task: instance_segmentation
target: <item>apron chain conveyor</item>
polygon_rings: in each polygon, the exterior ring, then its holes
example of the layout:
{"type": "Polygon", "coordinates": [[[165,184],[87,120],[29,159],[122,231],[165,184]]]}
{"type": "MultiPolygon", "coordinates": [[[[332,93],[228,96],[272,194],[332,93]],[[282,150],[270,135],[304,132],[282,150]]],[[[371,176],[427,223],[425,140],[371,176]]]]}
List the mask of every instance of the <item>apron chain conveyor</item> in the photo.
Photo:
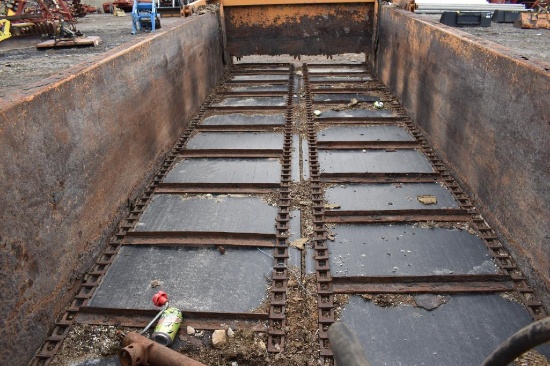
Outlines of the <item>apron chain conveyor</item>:
{"type": "MultiPolygon", "coordinates": [[[[372,364],[480,364],[504,339],[532,321],[547,315],[509,253],[394,97],[369,72],[364,64],[305,64],[298,73],[292,64],[241,64],[233,67],[224,82],[211,94],[172,149],[142,196],[129,205],[131,209],[86,277],[80,291],[30,364],[48,364],[59,351],[73,324],[112,325],[142,328],[158,311],[150,304],[152,280],[160,280],[172,303],[184,312],[184,325],[211,331],[229,324],[236,329],[250,329],[268,334],[266,350],[284,357],[286,352],[295,352],[296,335],[288,333],[297,316],[289,314],[289,293],[316,301],[317,314],[308,314],[319,328],[310,330],[319,345],[309,345],[324,364],[332,364],[333,354],[327,337],[328,326],[340,319],[358,335],[372,364]],[[290,244],[305,238],[309,244],[299,249],[290,244]],[[307,197],[300,196],[297,187],[308,187],[307,197]],[[383,102],[383,109],[373,109],[373,102],[383,102]]],[[[305,309],[293,302],[291,314],[304,314],[305,309]]],[[[549,351],[544,347],[539,351],[548,356],[549,351]]]]}

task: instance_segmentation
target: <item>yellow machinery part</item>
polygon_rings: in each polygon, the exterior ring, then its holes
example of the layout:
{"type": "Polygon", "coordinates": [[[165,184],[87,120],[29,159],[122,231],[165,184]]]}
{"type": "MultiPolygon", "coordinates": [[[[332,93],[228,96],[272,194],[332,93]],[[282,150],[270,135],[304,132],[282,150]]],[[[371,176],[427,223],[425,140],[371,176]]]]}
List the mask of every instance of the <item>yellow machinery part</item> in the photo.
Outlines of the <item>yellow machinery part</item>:
{"type": "Polygon", "coordinates": [[[11,24],[9,20],[5,19],[1,19],[0,22],[0,41],[2,41],[11,37],[10,28],[11,28],[11,24]]]}

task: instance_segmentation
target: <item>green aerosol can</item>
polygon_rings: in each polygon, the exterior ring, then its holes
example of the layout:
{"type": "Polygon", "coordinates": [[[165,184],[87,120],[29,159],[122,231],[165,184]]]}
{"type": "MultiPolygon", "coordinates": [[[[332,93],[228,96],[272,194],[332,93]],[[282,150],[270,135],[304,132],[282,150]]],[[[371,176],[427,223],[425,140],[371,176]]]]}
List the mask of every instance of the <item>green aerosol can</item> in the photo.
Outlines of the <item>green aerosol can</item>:
{"type": "Polygon", "coordinates": [[[178,308],[172,307],[168,307],[162,314],[156,326],[152,335],[152,339],[156,342],[164,346],[170,345],[174,340],[177,334],[181,324],[182,320],[182,312],[178,308]]]}

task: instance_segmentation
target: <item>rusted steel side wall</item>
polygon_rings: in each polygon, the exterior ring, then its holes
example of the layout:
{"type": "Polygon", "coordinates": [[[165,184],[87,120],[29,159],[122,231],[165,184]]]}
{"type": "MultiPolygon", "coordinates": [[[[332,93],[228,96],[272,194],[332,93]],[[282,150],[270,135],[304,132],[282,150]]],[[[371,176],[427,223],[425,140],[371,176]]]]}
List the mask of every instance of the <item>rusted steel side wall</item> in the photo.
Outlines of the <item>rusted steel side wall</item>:
{"type": "Polygon", "coordinates": [[[343,53],[357,53],[372,49],[373,20],[374,8],[374,3],[339,3],[331,4],[272,5],[224,7],[224,13],[227,38],[227,48],[230,56],[239,57],[249,55],[275,55],[288,54],[293,56],[306,55],[331,55],[343,53]]]}
{"type": "Polygon", "coordinates": [[[454,175],[465,184],[475,198],[475,203],[487,219],[505,237],[505,243],[519,263],[521,268],[530,276],[547,308],[550,304],[550,162],[550,109],[547,104],[550,99],[550,72],[540,65],[526,63],[518,57],[503,55],[511,52],[493,43],[480,40],[457,30],[419,20],[412,13],[384,7],[381,16],[379,47],[375,68],[379,77],[399,98],[408,112],[427,134],[428,138],[451,168],[454,175]]]}
{"type": "Polygon", "coordinates": [[[219,23],[215,13],[189,18],[175,26],[164,28],[151,38],[123,46],[67,72],[65,78],[50,79],[51,85],[37,89],[33,94],[0,106],[0,243],[0,275],[2,327],[0,342],[0,359],[15,365],[25,365],[47,335],[56,317],[69,304],[71,286],[93,265],[92,258],[97,255],[120,218],[126,214],[123,208],[128,198],[133,198],[145,183],[144,179],[175,142],[208,94],[224,74],[219,23]]]}

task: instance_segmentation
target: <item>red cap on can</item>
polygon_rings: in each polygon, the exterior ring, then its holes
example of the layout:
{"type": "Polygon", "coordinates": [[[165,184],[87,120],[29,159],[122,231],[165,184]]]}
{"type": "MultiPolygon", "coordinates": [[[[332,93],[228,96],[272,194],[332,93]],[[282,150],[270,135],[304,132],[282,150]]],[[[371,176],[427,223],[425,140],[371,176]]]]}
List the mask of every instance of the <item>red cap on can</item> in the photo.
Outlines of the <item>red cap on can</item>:
{"type": "Polygon", "coordinates": [[[158,291],[152,298],[153,304],[158,307],[160,307],[164,305],[168,302],[168,297],[165,291],[158,291]]]}

